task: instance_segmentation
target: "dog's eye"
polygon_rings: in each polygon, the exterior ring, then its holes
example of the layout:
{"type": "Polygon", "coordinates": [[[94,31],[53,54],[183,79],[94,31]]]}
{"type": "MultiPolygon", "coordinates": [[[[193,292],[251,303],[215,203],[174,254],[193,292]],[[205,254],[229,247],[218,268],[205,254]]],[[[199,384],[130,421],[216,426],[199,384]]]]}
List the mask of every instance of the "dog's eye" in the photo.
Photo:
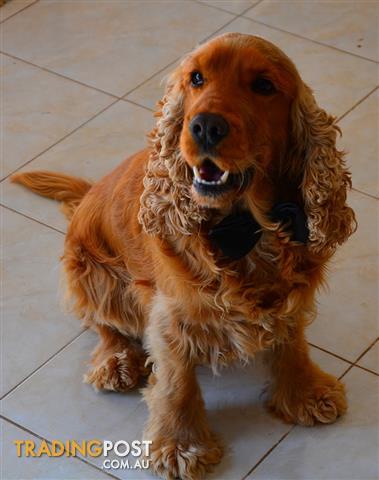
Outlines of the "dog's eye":
{"type": "Polygon", "coordinates": [[[268,79],[264,77],[257,77],[254,81],[252,85],[252,90],[256,93],[260,94],[261,95],[266,95],[266,96],[274,94],[276,91],[276,89],[273,83],[268,79]]]}
{"type": "Polygon", "coordinates": [[[204,79],[202,75],[199,71],[195,71],[191,73],[191,85],[195,87],[198,87],[204,84],[204,79]]]}

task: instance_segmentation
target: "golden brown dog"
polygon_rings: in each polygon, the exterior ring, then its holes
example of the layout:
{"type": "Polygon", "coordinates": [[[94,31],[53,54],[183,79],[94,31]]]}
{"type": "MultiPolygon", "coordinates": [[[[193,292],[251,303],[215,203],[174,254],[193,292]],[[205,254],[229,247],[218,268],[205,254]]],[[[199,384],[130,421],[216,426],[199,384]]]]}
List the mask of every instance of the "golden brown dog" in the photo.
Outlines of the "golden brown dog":
{"type": "Polygon", "coordinates": [[[156,366],[144,394],[151,413],[144,436],[152,441],[151,460],[152,470],[167,478],[198,479],[222,458],[222,447],[208,426],[204,405],[195,374],[196,364],[224,365],[234,361],[247,360],[263,349],[272,352],[272,382],[269,408],[286,421],[309,425],[332,422],[346,410],[344,387],[337,379],[326,373],[310,360],[303,329],[314,311],[314,294],[324,280],[325,266],[339,244],[343,243],[356,228],[354,213],[346,204],[346,190],[351,186],[350,177],[335,143],[338,130],[333,117],[318,107],[308,86],[304,84],[291,60],[270,42],[250,35],[226,34],[206,43],[187,56],[169,78],[149,147],[133,156],[94,186],[78,178],[46,172],[18,173],[12,179],[45,196],[61,200],[70,222],[63,259],[69,295],[76,313],[101,336],[86,380],[97,388],[124,391],[136,385],[140,377],[147,374],[146,358],[156,366]],[[296,212],[279,219],[271,214],[276,205],[295,205],[296,212]]]}

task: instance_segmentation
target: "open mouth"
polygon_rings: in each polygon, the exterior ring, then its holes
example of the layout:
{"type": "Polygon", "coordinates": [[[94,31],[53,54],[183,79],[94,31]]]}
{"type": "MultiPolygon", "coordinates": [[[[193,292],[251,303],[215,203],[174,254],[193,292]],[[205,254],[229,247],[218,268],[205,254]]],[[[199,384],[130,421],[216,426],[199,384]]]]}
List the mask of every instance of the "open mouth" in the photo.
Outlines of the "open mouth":
{"type": "Polygon", "coordinates": [[[228,170],[224,171],[209,159],[207,159],[198,167],[194,166],[193,169],[194,176],[193,181],[194,188],[201,194],[214,195],[221,194],[231,187],[231,182],[233,174],[231,174],[228,170]]]}
{"type": "Polygon", "coordinates": [[[236,188],[241,189],[246,186],[250,179],[250,176],[247,171],[246,175],[232,173],[228,170],[222,170],[213,162],[207,157],[199,167],[193,166],[193,185],[197,192],[203,195],[210,195],[214,196],[222,194],[229,190],[236,188]]]}

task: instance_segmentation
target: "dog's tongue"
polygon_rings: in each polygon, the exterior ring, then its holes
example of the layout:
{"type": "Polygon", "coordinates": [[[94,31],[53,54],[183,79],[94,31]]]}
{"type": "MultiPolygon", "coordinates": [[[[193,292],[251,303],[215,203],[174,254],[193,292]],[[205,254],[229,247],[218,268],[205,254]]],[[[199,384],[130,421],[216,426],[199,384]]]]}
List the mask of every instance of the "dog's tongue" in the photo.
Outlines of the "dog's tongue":
{"type": "Polygon", "coordinates": [[[217,167],[214,163],[209,160],[206,160],[199,168],[199,173],[201,178],[204,180],[209,182],[214,181],[219,181],[224,172],[217,167]]]}

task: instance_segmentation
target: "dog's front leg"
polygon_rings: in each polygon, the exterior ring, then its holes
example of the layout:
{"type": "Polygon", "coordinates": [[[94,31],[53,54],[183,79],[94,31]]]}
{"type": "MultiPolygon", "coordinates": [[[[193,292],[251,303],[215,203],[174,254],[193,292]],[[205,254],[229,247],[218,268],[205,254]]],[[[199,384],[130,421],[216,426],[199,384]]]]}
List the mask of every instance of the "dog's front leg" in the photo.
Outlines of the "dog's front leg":
{"type": "Polygon", "coordinates": [[[273,350],[272,367],[273,380],[271,396],[269,403],[270,410],[287,422],[310,426],[316,423],[331,423],[346,411],[347,406],[344,386],[338,379],[320,369],[310,358],[308,345],[304,335],[304,319],[299,318],[298,323],[293,329],[289,340],[276,345],[273,350]]]}
{"type": "Polygon", "coordinates": [[[215,435],[211,433],[207,422],[204,403],[196,377],[193,359],[183,357],[183,352],[178,352],[175,348],[174,334],[175,328],[170,329],[174,320],[169,314],[167,309],[162,309],[162,299],[159,300],[159,308],[153,308],[151,321],[147,333],[148,347],[154,364],[153,373],[150,379],[150,384],[143,393],[149,408],[149,419],[144,434],[144,439],[151,442],[149,458],[150,462],[150,468],[157,474],[167,479],[198,480],[215,464],[219,463],[223,453],[222,448],[215,435]]]}

